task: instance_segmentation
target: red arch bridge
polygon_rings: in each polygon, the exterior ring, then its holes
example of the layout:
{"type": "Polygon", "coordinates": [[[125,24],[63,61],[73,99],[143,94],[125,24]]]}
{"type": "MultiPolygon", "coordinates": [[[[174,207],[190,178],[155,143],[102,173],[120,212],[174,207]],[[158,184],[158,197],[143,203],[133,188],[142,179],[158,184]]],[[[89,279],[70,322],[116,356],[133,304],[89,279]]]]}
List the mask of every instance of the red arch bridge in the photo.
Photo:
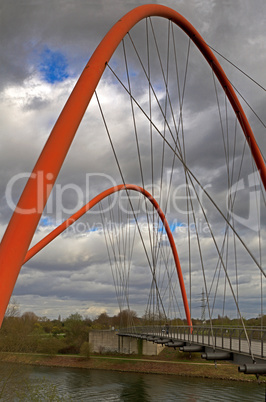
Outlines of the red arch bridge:
{"type": "MultiPolygon", "coordinates": [[[[102,240],[106,245],[106,260],[111,268],[119,309],[130,311],[131,306],[142,311],[141,325],[131,316],[126,329],[121,329],[119,335],[135,337],[191,352],[201,352],[204,359],[231,360],[241,364],[240,371],[258,374],[265,374],[264,283],[265,279],[264,262],[266,257],[263,242],[266,233],[265,204],[266,172],[262,141],[265,125],[246,101],[242,105],[231,82],[228,78],[213,51],[193,26],[177,12],[167,7],[158,5],[144,5],[132,10],[117,22],[100,43],[80,76],[47,141],[24,189],[1,242],[0,251],[0,322],[1,324],[22,265],[79,219],[94,219],[89,210],[99,205],[95,213],[102,223],[102,230],[88,230],[87,234],[101,245],[102,240]],[[53,198],[53,189],[64,161],[77,131],[82,139],[83,146],[77,162],[84,174],[102,177],[93,189],[94,198],[30,249],[30,245],[42,214],[48,216],[47,200],[53,198]],[[106,177],[113,179],[113,186],[106,191],[106,177]],[[251,119],[255,129],[256,139],[247,117],[251,119]],[[256,317],[256,328],[247,317],[256,317]],[[123,189],[124,199],[114,196],[123,189]],[[80,124],[88,105],[85,122],[80,124]],[[179,303],[184,305],[185,322],[182,317],[183,311],[179,303]],[[112,229],[108,228],[107,221],[112,222],[112,229]],[[80,162],[83,157],[87,167],[80,162]]],[[[56,221],[58,210],[49,219],[56,221]]]]}

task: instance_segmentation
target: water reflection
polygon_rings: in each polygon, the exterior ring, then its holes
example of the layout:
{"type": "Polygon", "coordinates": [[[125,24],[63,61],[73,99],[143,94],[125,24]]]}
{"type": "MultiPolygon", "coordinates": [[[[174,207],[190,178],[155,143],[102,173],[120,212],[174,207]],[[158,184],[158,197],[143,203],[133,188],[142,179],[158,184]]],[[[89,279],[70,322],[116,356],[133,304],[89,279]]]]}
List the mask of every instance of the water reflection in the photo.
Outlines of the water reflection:
{"type": "Polygon", "coordinates": [[[221,401],[265,401],[265,386],[254,383],[248,383],[186,378],[168,375],[125,373],[94,370],[59,368],[35,367],[25,366],[14,364],[0,364],[0,400],[7,401],[83,401],[100,402],[105,401],[140,402],[164,402],[179,401],[192,402],[221,401]]]}
{"type": "MultiPolygon", "coordinates": [[[[124,402],[136,402],[140,401],[145,402],[150,402],[151,400],[149,394],[149,384],[147,384],[143,376],[144,375],[138,375],[135,381],[129,382],[123,384],[123,389],[120,396],[120,400],[124,402]]],[[[129,376],[127,377],[130,377],[130,373],[129,376]]]]}
{"type": "Polygon", "coordinates": [[[29,366],[18,365],[13,363],[14,364],[0,364],[0,400],[9,401],[22,401],[47,400],[48,394],[50,400],[61,400],[57,398],[57,392],[53,383],[48,381],[44,378],[35,380],[34,382],[30,380],[30,376],[32,372],[33,368],[29,366]]]}

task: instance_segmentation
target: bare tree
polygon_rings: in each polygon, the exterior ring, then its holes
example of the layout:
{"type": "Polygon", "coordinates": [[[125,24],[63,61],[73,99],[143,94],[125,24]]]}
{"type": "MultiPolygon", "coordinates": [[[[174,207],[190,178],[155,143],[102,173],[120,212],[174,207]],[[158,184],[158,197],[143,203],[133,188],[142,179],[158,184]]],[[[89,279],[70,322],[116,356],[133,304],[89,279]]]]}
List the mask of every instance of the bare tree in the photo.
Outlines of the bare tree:
{"type": "Polygon", "coordinates": [[[13,298],[11,298],[6,311],[5,316],[6,317],[19,317],[20,315],[20,307],[18,302],[13,298]]]}

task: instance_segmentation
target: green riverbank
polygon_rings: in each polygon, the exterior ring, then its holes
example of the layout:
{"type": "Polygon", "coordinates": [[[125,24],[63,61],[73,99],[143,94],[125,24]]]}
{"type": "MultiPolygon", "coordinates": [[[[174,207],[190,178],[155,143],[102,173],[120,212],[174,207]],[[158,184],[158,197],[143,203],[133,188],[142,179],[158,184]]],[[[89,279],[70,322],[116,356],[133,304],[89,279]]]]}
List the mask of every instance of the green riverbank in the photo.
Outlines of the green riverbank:
{"type": "MultiPolygon", "coordinates": [[[[248,381],[257,382],[255,375],[247,375],[238,372],[238,366],[227,362],[223,362],[216,365],[213,363],[205,362],[194,355],[192,359],[180,358],[179,352],[173,351],[163,351],[160,355],[151,357],[132,355],[91,355],[89,359],[76,355],[55,355],[16,353],[0,353],[0,362],[25,364],[42,366],[57,367],[66,367],[87,369],[110,370],[125,372],[131,372],[161,374],[165,374],[191,377],[206,378],[240,381],[248,381]]],[[[260,377],[260,381],[265,382],[264,377],[260,377]]]]}

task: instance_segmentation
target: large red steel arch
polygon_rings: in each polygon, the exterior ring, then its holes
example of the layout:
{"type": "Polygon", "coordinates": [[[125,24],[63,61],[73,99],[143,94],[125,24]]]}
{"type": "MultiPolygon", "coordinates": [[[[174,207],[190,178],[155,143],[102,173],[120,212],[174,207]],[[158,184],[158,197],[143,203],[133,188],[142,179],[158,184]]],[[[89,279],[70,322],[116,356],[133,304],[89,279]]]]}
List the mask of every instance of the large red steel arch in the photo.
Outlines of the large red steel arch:
{"type": "Polygon", "coordinates": [[[24,264],[28,261],[48,244],[75,222],[83,215],[104,199],[112,194],[113,194],[122,190],[132,190],[143,194],[151,203],[156,210],[161,220],[167,234],[172,251],[178,276],[182,296],[187,322],[192,331],[192,325],[189,306],[187,298],[183,276],[179,259],[174,239],[167,220],[157,201],[154,198],[147,190],[139,186],[131,184],[122,184],[110,188],[97,195],[78,211],[51,232],[27,252],[25,259],[23,263],[24,264]]]}
{"type": "Polygon", "coordinates": [[[53,129],[27,183],[3,237],[0,247],[0,325],[1,325],[5,312],[23,262],[33,236],[48,198],[73,139],[91,98],[108,62],[121,40],[134,25],[144,18],[151,16],[158,16],[166,18],[178,25],[191,39],[202,53],[220,82],[235,112],[251,150],[254,159],[261,176],[264,187],[266,189],[266,166],[246,116],[233,88],[214,54],[194,27],[179,13],[165,6],[154,4],[149,4],[137,7],[128,13],[117,22],[107,34],[97,48],[80,76],[53,129]],[[41,185],[38,180],[41,171],[43,179],[41,185]]]}

